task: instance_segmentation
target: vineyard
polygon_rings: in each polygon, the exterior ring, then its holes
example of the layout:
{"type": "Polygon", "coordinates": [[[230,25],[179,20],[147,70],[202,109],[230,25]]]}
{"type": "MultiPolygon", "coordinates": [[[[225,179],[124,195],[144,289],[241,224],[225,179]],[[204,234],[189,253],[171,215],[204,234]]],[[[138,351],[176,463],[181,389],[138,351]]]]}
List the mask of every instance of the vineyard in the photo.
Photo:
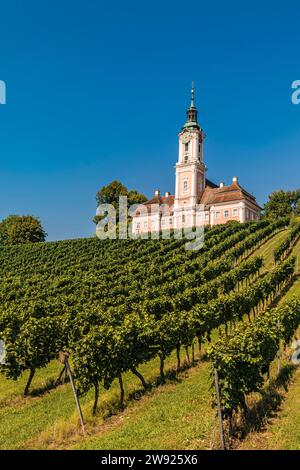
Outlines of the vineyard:
{"type": "MultiPolygon", "coordinates": [[[[198,369],[210,387],[209,400],[210,434],[216,425],[217,398],[215,393],[214,370],[218,376],[221,412],[225,431],[232,427],[233,418],[239,415],[247,416],[247,396],[262,389],[270,376],[270,367],[281,347],[289,344],[300,323],[300,300],[294,296],[281,300],[295,280],[296,260],[294,253],[300,238],[300,224],[286,219],[245,224],[231,223],[205,229],[205,245],[198,251],[186,251],[186,239],[130,240],[111,240],[85,239],[1,248],[0,253],[0,337],[6,344],[6,363],[1,366],[3,391],[0,384],[0,403],[5,406],[0,414],[3,423],[14,405],[8,396],[14,384],[18,384],[14,398],[20,417],[28,404],[33,413],[25,418],[34,420],[34,409],[44,409],[55,421],[48,425],[50,435],[55,422],[68,417],[76,405],[67,391],[70,387],[65,381],[66,369],[58,364],[59,351],[67,351],[90,434],[96,433],[97,422],[135,406],[129,394],[140,389],[140,396],[153,401],[158,392],[168,395],[170,388],[170,369],[180,382],[176,388],[192,394],[193,386],[188,389],[189,374],[198,369]],[[271,269],[266,269],[266,259],[259,252],[272,243],[278,240],[270,252],[271,269]],[[51,397],[63,397],[64,405],[49,411],[51,397]],[[47,386],[40,386],[43,374],[48,379],[47,386]]],[[[105,444],[105,435],[102,445],[112,448],[123,445],[117,435],[105,444]]],[[[13,448],[9,437],[0,444],[0,448],[13,448]]],[[[30,444],[34,447],[48,447],[46,432],[43,444],[30,444]]],[[[83,446],[94,447],[84,440],[83,446]]],[[[70,433],[78,426],[77,419],[70,433]]],[[[38,433],[45,429],[41,423],[38,433]]],[[[138,449],[143,445],[135,442],[138,449]]]]}

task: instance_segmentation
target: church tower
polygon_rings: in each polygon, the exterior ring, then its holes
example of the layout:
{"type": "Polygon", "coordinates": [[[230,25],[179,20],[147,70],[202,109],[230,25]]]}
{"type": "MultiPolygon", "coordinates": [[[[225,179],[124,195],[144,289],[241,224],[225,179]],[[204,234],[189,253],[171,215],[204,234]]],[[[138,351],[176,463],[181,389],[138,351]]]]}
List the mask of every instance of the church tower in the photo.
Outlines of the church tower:
{"type": "Polygon", "coordinates": [[[192,83],[191,96],[191,104],[187,111],[187,119],[179,135],[179,142],[178,161],[176,164],[176,180],[174,210],[174,228],[190,227],[196,225],[196,204],[199,204],[202,195],[205,188],[205,167],[203,153],[203,147],[205,135],[198,123],[198,113],[194,103],[194,83],[192,83]]]}

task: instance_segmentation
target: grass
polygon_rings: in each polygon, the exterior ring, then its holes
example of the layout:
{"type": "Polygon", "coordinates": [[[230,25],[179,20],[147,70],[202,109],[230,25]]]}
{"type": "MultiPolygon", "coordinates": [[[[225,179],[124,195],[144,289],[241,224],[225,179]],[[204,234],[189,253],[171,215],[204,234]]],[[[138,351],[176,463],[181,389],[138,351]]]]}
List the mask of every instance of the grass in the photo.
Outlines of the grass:
{"type": "Polygon", "coordinates": [[[274,260],[273,253],[276,247],[278,247],[280,244],[286,237],[290,230],[286,229],[281,231],[274,236],[267,242],[265,243],[258,249],[256,251],[252,256],[262,256],[264,259],[264,271],[268,271],[274,267],[274,260]]]}
{"type": "MultiPolygon", "coordinates": [[[[0,435],[0,449],[23,449],[27,447],[26,442],[31,438],[38,435],[49,425],[55,426],[55,422],[60,418],[64,417],[66,419],[73,414],[74,408],[70,387],[64,386],[37,396],[30,396],[25,399],[21,398],[27,374],[20,380],[12,382],[5,379],[1,378],[0,395],[1,404],[0,413],[1,432],[0,435]]],[[[50,378],[58,375],[60,366],[53,362],[46,368],[38,372],[34,384],[34,388],[46,388],[50,378]]]]}
{"type": "Polygon", "coordinates": [[[265,392],[266,397],[265,401],[271,406],[269,410],[265,407],[263,416],[259,428],[254,430],[242,441],[238,447],[239,450],[300,450],[300,398],[299,394],[300,380],[300,370],[297,366],[292,373],[287,387],[281,386],[276,388],[273,386],[265,392]],[[274,403],[270,403],[272,399],[274,403]]]}
{"type": "MultiPolygon", "coordinates": [[[[0,420],[1,426],[0,449],[24,449],[67,448],[82,440],[70,384],[62,385],[52,390],[48,389],[51,378],[57,377],[61,368],[57,361],[53,361],[48,367],[38,372],[32,385],[32,392],[38,388],[41,392],[36,396],[35,392],[25,399],[21,397],[26,380],[26,376],[15,382],[1,378],[0,385],[0,420]],[[45,392],[41,393],[44,388],[45,392]]],[[[178,406],[179,402],[186,402],[185,407],[181,408],[181,417],[194,412],[194,421],[190,426],[195,428],[194,436],[200,436],[199,428],[201,421],[201,414],[193,402],[188,406],[187,394],[190,384],[194,391],[192,400],[196,400],[199,389],[205,391],[205,411],[202,405],[201,412],[205,412],[207,419],[206,428],[213,427],[214,415],[210,407],[210,399],[207,363],[204,362],[182,372],[177,377],[173,369],[176,362],[174,353],[166,360],[166,367],[170,372],[166,385],[160,386],[155,385],[151,391],[144,394],[138,379],[130,373],[124,375],[124,381],[129,415],[134,416],[137,409],[143,414],[150,412],[149,403],[153,412],[157,400],[162,404],[156,410],[166,428],[170,423],[165,421],[165,417],[172,414],[178,406]],[[177,397],[176,405],[171,401],[177,397]]],[[[81,399],[84,416],[87,423],[87,429],[90,434],[109,429],[111,423],[122,424],[122,413],[120,414],[118,382],[114,382],[110,390],[101,389],[101,411],[95,419],[91,415],[91,410],[93,397],[91,393],[81,399]]],[[[159,367],[158,359],[156,359],[142,366],[140,370],[148,382],[156,383],[159,367]]],[[[127,416],[127,408],[123,413],[127,416]]]]}
{"type": "Polygon", "coordinates": [[[300,450],[300,398],[299,394],[300,380],[300,370],[298,369],[288,390],[285,396],[278,413],[269,424],[269,426],[262,432],[260,434],[252,435],[250,439],[244,443],[244,448],[251,449],[257,448],[257,444],[262,449],[300,450]]]}
{"type": "Polygon", "coordinates": [[[109,425],[107,429],[95,436],[86,438],[76,445],[75,449],[150,449],[206,449],[210,447],[210,439],[216,424],[215,412],[210,408],[209,375],[207,364],[203,363],[190,370],[187,374],[182,376],[177,383],[169,383],[163,387],[157,388],[153,394],[146,396],[136,405],[132,406],[109,425]]]}
{"type": "MultiPolygon", "coordinates": [[[[1,377],[0,382],[0,449],[47,449],[62,448],[95,449],[206,449],[214,447],[218,441],[215,411],[211,409],[211,395],[208,363],[202,361],[176,375],[172,371],[176,362],[175,353],[166,360],[166,369],[171,371],[165,385],[153,387],[151,391],[144,393],[138,379],[130,373],[124,376],[126,395],[125,409],[120,409],[118,383],[114,382],[110,390],[101,390],[101,410],[96,418],[91,417],[92,399],[92,392],[81,398],[81,402],[86,423],[87,434],[83,439],[81,434],[70,384],[66,384],[55,388],[51,388],[53,381],[59,374],[62,366],[55,360],[44,369],[38,371],[32,383],[32,391],[39,391],[23,399],[22,394],[27,378],[27,374],[17,381],[9,381],[1,377]]],[[[254,254],[264,256],[266,269],[273,267],[273,251],[286,235],[287,230],[277,234],[254,254]]],[[[155,384],[159,369],[158,360],[154,359],[140,368],[147,381],[155,384]]],[[[288,294],[300,292],[299,279],[288,294]]],[[[294,251],[300,255],[300,242],[294,251]]],[[[297,370],[295,380],[300,380],[300,375],[297,370]]]]}

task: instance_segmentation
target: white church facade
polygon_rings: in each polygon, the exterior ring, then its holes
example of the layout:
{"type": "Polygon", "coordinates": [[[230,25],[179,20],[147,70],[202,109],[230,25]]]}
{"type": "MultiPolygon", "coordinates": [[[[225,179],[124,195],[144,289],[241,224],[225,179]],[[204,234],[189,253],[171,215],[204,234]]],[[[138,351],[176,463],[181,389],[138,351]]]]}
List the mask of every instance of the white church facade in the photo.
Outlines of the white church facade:
{"type": "Polygon", "coordinates": [[[257,203],[255,197],[248,192],[240,185],[237,177],[233,177],[231,184],[226,186],[223,182],[217,185],[206,179],[206,167],[204,161],[204,146],[205,134],[198,123],[197,110],[194,103],[194,87],[192,86],[191,104],[187,111],[187,119],[179,135],[178,160],[176,164],[175,179],[175,196],[168,192],[163,195],[157,190],[152,198],[139,207],[134,213],[132,229],[134,234],[171,229],[178,229],[209,225],[223,224],[231,220],[242,222],[259,220],[261,209],[257,203]]]}

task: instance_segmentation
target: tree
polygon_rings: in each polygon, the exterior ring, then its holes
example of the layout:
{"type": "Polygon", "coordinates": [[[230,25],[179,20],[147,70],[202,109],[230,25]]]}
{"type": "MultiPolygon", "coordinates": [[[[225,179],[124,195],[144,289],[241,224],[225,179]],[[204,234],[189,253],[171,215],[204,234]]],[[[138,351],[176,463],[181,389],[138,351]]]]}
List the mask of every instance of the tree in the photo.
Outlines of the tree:
{"type": "Polygon", "coordinates": [[[147,200],[146,196],[140,193],[139,193],[135,190],[131,190],[128,194],[128,202],[129,206],[133,205],[134,204],[141,204],[147,201],[147,200]]]}
{"type": "MultiPolygon", "coordinates": [[[[130,190],[119,181],[115,180],[106,186],[104,186],[97,192],[96,197],[97,205],[106,204],[111,204],[116,210],[117,221],[119,217],[118,204],[119,206],[119,196],[127,196],[127,208],[134,204],[140,204],[144,203],[147,199],[145,195],[140,193],[136,190],[130,190]]],[[[93,220],[96,225],[104,216],[95,216],[93,220]]]]}
{"type": "Polygon", "coordinates": [[[300,190],[288,191],[279,190],[274,192],[270,195],[267,203],[265,204],[264,208],[265,216],[273,218],[283,217],[297,213],[299,209],[300,195],[300,190]]]}
{"type": "Polygon", "coordinates": [[[39,219],[29,215],[25,216],[11,215],[4,219],[0,223],[0,244],[8,245],[12,245],[28,243],[44,242],[47,235],[43,228],[41,223],[39,219]]]}
{"type": "Polygon", "coordinates": [[[117,210],[117,206],[119,201],[119,196],[128,196],[128,189],[120,182],[116,180],[115,180],[106,186],[104,186],[97,192],[96,197],[97,205],[104,204],[112,204],[117,210]]]}

